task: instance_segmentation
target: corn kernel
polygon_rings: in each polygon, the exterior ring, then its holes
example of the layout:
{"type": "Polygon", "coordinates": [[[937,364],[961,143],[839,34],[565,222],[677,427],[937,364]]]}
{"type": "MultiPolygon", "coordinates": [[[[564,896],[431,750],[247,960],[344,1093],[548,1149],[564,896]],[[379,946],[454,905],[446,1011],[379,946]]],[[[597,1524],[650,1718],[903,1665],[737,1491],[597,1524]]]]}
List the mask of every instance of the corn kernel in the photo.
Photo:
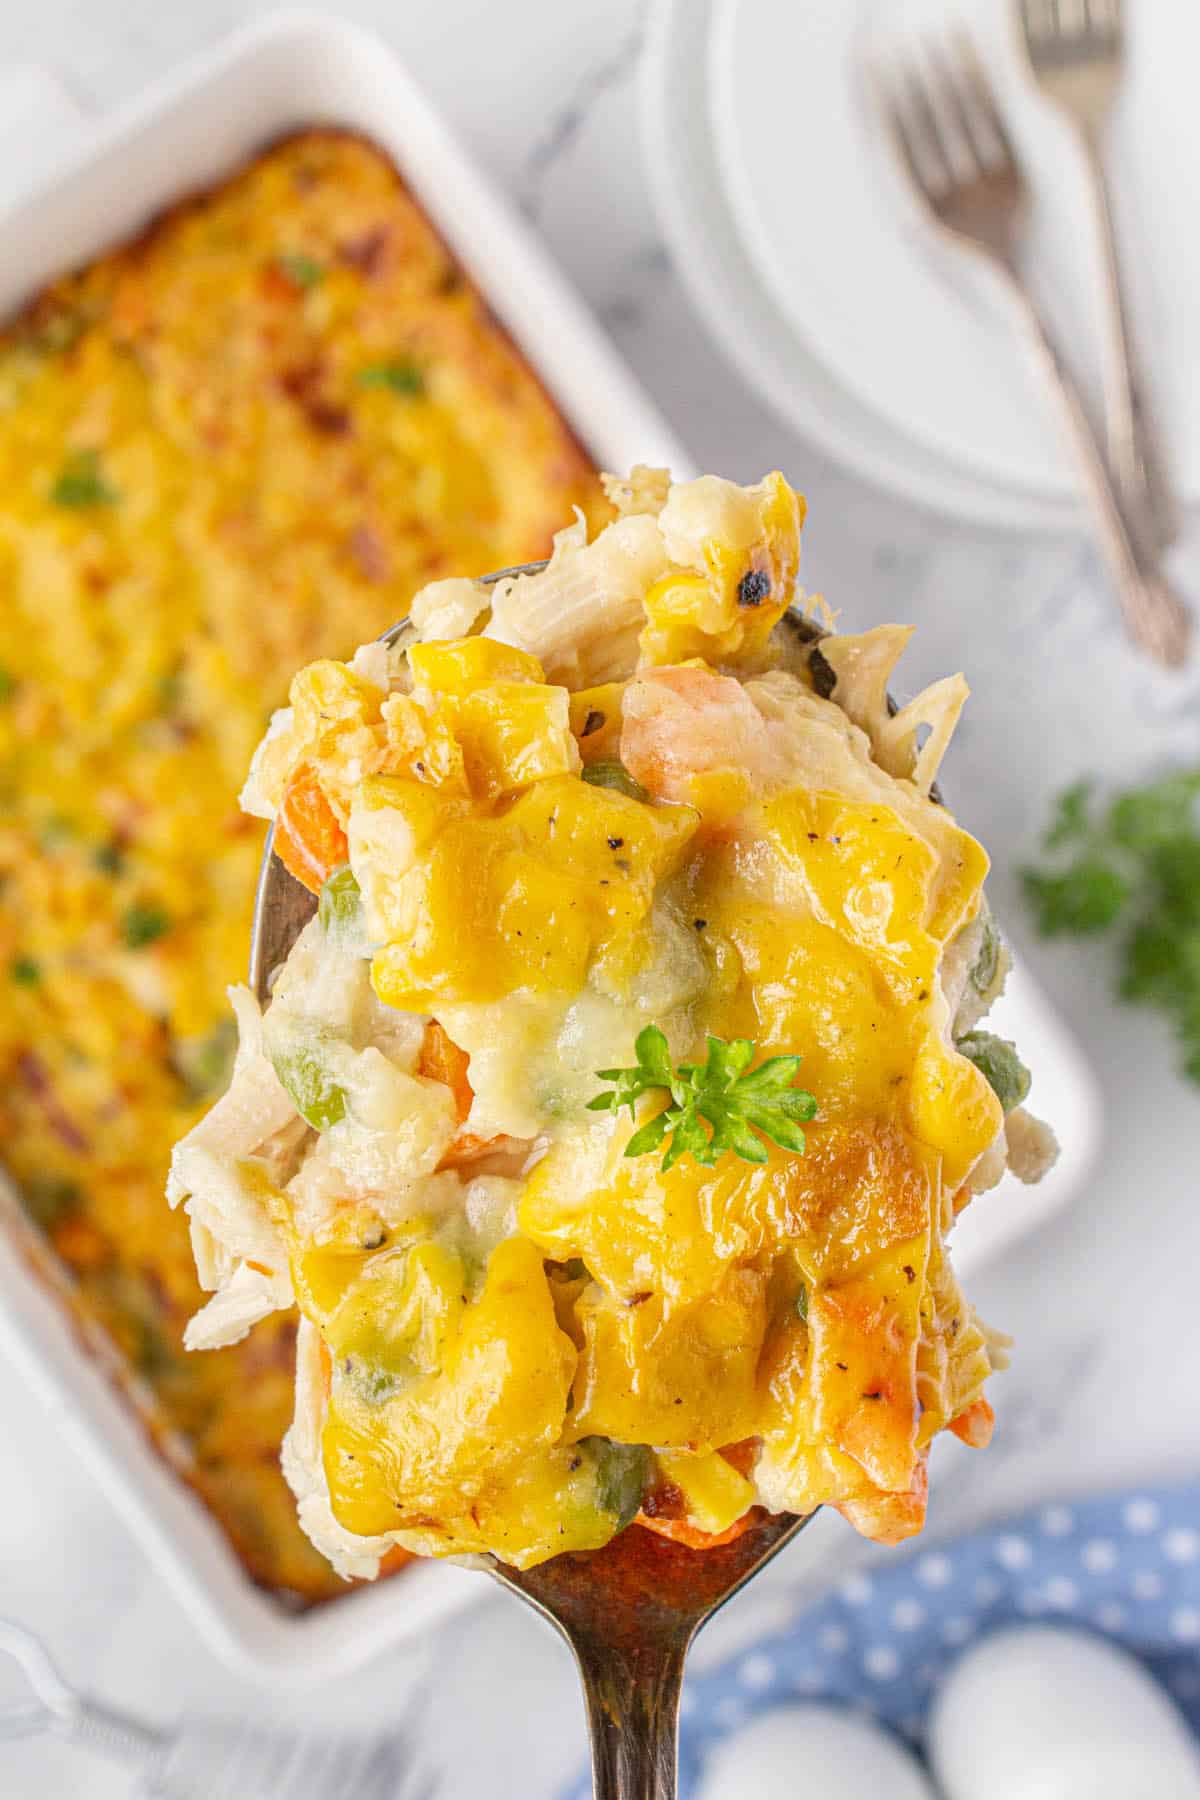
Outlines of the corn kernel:
{"type": "Polygon", "coordinates": [[[739,1519],[755,1504],[756,1492],[753,1484],[716,1451],[698,1455],[676,1450],[660,1450],[657,1456],[659,1468],[667,1480],[680,1490],[685,1500],[689,1522],[706,1532],[717,1534],[726,1530],[739,1519]]]}
{"type": "Polygon", "coordinates": [[[478,636],[455,641],[412,644],[406,655],[413,677],[415,695],[420,699],[446,695],[461,696],[499,681],[544,683],[545,678],[541,663],[530,653],[488,638],[478,636]]]}

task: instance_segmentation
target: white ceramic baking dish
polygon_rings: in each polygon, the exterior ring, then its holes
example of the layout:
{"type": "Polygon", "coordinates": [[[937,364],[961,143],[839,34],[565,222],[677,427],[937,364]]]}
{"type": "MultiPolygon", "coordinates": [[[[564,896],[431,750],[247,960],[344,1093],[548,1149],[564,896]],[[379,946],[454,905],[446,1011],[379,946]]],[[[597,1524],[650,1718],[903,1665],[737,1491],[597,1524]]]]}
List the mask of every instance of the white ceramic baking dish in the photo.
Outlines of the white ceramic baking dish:
{"type": "MultiPolygon", "coordinates": [[[[466,159],[390,50],[370,34],[316,13],[275,15],[155,87],[135,104],[97,123],[82,121],[59,86],[38,71],[10,71],[0,83],[0,317],[54,275],[137,231],[161,208],[225,175],[264,143],[291,129],[325,121],[360,129],[387,150],[599,462],[618,469],[642,460],[690,473],[689,459],[529,232],[466,159]],[[23,196],[6,204],[4,184],[23,183],[23,196]]],[[[218,1652],[259,1677],[292,1680],[345,1672],[388,1647],[420,1635],[456,1608],[491,1591],[479,1575],[426,1563],[300,1616],[289,1615],[249,1581],[218,1527],[158,1453],[48,1285],[29,1271],[30,1234],[0,1181],[0,1346],[73,1441],[218,1652]]],[[[1021,978],[1005,998],[1003,1028],[1021,1041],[1034,1063],[1040,1108],[1057,1124],[1065,1144],[1062,1164],[1041,1188],[1023,1190],[1010,1181],[995,1203],[972,1209],[962,1223],[960,1265],[975,1266],[1055,1212],[1078,1189],[1099,1141],[1098,1106],[1090,1074],[1067,1032],[1031,981],[1021,978]]]]}
{"type": "MultiPolygon", "coordinates": [[[[77,118],[60,87],[35,71],[24,71],[4,84],[9,116],[0,119],[0,151],[25,184],[24,195],[0,206],[0,318],[52,277],[138,231],[158,210],[223,178],[256,150],[291,129],[331,122],[360,130],[387,151],[599,463],[618,470],[640,460],[689,472],[688,458],[535,238],[463,153],[392,51],[368,33],[317,13],[275,14],[159,83],[121,112],[90,123],[77,118]]],[[[427,1563],[302,1615],[291,1616],[248,1580],[218,1527],[151,1445],[144,1428],[81,1342],[65,1310],[31,1274],[11,1199],[0,1211],[0,1342],[71,1436],[218,1651],[264,1674],[343,1672],[382,1649],[423,1632],[466,1601],[492,1591],[478,1575],[427,1563]]]]}

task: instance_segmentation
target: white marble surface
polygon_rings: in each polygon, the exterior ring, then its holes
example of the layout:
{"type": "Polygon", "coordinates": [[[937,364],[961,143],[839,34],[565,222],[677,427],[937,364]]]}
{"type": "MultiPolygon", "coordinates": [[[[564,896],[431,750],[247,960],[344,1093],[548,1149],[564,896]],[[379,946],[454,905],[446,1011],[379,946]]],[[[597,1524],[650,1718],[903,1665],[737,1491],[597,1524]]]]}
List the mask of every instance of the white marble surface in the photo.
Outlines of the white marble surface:
{"type": "MultiPolygon", "coordinates": [[[[378,28],[406,59],[491,174],[517,196],[701,464],[748,479],[778,464],[809,494],[805,579],[861,623],[899,615],[921,626],[909,680],[966,664],[976,687],[950,779],[970,823],[994,847],[1000,909],[1019,920],[1006,868],[1028,848],[1052,791],[1083,770],[1118,776],[1200,752],[1197,676],[1168,679],[1139,666],[1119,639],[1113,604],[1091,551],[1080,542],[1015,541],[912,512],[831,465],[816,445],[792,440],[740,383],[697,324],[664,252],[644,189],[633,87],[643,9],[637,0],[437,0],[349,0],[337,10],[378,28]]],[[[1019,1339],[1014,1370],[996,1385],[1002,1428],[986,1458],[950,1448],[940,1456],[933,1530],[949,1530],[1038,1497],[1186,1471],[1197,1463],[1200,1223],[1195,1165],[1200,1143],[1200,1099],[1174,1079],[1169,1043],[1155,1021],[1110,1003],[1103,953],[1033,950],[1037,971],[1089,1048],[1106,1091],[1109,1137],[1095,1183],[1074,1209],[975,1284],[984,1313],[1019,1339]]],[[[421,1651],[301,1699],[256,1694],[216,1664],[90,1480],[14,1383],[0,1381],[0,1609],[38,1627],[71,1676],[111,1701],[164,1723],[185,1712],[384,1725],[414,1703],[422,1743],[443,1771],[441,1795],[547,1800],[582,1749],[582,1718],[567,1657],[543,1626],[502,1597],[489,1598],[421,1651]],[[440,1677],[426,1690],[417,1678],[432,1663],[440,1677]]],[[[37,7],[0,3],[0,61],[50,64],[91,105],[108,106],[263,7],[239,0],[39,0],[37,7]]],[[[127,1774],[55,1744],[0,1745],[0,1792],[14,1800],[113,1800],[132,1791],[127,1774]]],[[[821,1518],[772,1577],[713,1627],[708,1655],[861,1553],[839,1521],[821,1518]]],[[[1200,598],[1200,530],[1194,520],[1176,571],[1200,598]]]]}

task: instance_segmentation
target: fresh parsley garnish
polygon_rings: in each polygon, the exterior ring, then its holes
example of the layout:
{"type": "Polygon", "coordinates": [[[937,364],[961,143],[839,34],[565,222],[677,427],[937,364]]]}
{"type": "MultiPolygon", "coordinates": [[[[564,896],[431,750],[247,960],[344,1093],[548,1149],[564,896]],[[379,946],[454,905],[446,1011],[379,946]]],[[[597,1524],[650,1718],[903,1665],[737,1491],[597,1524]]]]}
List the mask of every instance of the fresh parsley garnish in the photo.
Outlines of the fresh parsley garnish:
{"type": "Polygon", "coordinates": [[[165,910],[155,904],[136,902],[127,908],[121,922],[122,936],[127,947],[132,950],[143,948],[156,941],[170,929],[171,920],[165,910]]]}
{"type": "Polygon", "coordinates": [[[1024,869],[1021,882],[1042,936],[1095,935],[1119,928],[1118,991],[1123,999],[1155,1006],[1171,1020],[1182,1048],[1184,1073],[1200,1083],[1200,770],[1189,769],[1117,795],[1106,806],[1098,801],[1091,782],[1078,782],[1061,795],[1042,844],[1050,859],[1043,867],[1024,869]]]}
{"type": "Polygon", "coordinates": [[[92,853],[92,861],[95,868],[104,875],[115,876],[121,872],[125,860],[121,845],[115,841],[98,845],[92,853]]]}
{"type": "Polygon", "coordinates": [[[769,1153],[758,1132],[784,1149],[800,1154],[806,1146],[800,1122],[812,1120],[818,1108],[814,1096],[794,1086],[801,1060],[797,1055],[779,1055],[750,1068],[756,1048],[752,1040],[708,1037],[706,1063],[673,1067],[666,1037],[659,1027],[651,1024],[640,1032],[635,1043],[637,1066],[596,1071],[600,1080],[616,1084],[587,1103],[590,1110],[618,1112],[628,1105],[632,1116],[642,1094],[663,1090],[670,1095],[670,1104],[640,1127],[629,1140],[624,1155],[638,1157],[667,1145],[661,1167],[667,1171],[687,1152],[703,1166],[712,1166],[726,1150],[753,1164],[766,1163],[769,1153]]]}
{"type": "Polygon", "coordinates": [[[359,385],[368,388],[383,388],[399,394],[416,397],[425,392],[425,378],[419,366],[405,359],[391,359],[367,365],[359,371],[357,378],[359,385]]]}
{"type": "Polygon", "coordinates": [[[118,498],[117,490],[109,483],[103,472],[98,452],[93,448],[73,451],[67,457],[58,476],[52,486],[50,496],[54,504],[69,509],[82,509],[113,504],[118,498]]]}
{"type": "Polygon", "coordinates": [[[325,273],[324,266],[313,257],[303,252],[286,252],[277,257],[277,267],[287,280],[295,287],[301,290],[308,290],[320,283],[325,273]]]}

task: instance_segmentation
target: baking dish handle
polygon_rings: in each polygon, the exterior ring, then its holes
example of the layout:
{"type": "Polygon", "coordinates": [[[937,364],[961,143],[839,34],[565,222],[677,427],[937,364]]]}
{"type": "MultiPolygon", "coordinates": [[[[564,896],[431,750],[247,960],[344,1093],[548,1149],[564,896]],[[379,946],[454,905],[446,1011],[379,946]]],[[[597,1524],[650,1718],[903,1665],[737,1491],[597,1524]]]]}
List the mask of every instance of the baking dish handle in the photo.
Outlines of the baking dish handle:
{"type": "Polygon", "coordinates": [[[5,210],[40,184],[85,136],[94,119],[94,111],[73,94],[57,75],[38,64],[19,64],[0,70],[0,210],[5,210]]]}

